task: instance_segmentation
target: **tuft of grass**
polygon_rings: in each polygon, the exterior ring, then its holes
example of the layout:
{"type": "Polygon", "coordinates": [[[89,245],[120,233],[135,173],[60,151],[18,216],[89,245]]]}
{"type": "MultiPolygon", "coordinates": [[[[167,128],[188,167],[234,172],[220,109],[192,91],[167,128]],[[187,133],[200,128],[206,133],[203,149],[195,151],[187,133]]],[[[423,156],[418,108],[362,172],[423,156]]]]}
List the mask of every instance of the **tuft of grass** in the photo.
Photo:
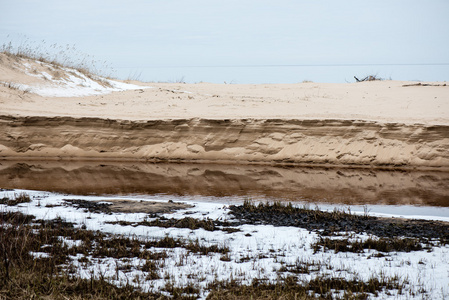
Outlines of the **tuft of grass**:
{"type": "Polygon", "coordinates": [[[32,59],[40,62],[47,63],[59,68],[71,68],[76,70],[88,77],[94,80],[97,80],[97,75],[108,77],[111,77],[111,75],[114,71],[110,65],[105,61],[99,61],[92,56],[82,52],[73,44],[60,45],[56,43],[51,44],[43,40],[39,42],[33,41],[25,36],[20,36],[16,42],[11,37],[11,40],[3,44],[0,48],[0,52],[15,60],[23,59],[32,59]]]}
{"type": "Polygon", "coordinates": [[[199,298],[200,290],[199,288],[192,284],[189,284],[183,287],[178,286],[171,282],[170,282],[165,285],[164,290],[164,291],[168,292],[172,295],[174,299],[189,300],[195,300],[199,298]]]}
{"type": "Polygon", "coordinates": [[[5,204],[9,206],[14,206],[21,203],[27,203],[31,202],[31,199],[29,195],[25,193],[20,193],[18,194],[14,194],[14,198],[12,199],[11,199],[8,197],[4,197],[1,199],[0,200],[0,204],[5,204]]]}
{"type": "Polygon", "coordinates": [[[391,251],[405,252],[418,251],[423,250],[423,246],[418,239],[404,238],[382,238],[378,239],[370,238],[364,241],[352,241],[348,239],[332,239],[320,237],[320,240],[312,244],[315,254],[322,249],[327,250],[334,250],[335,253],[342,252],[347,252],[362,253],[365,249],[376,250],[382,252],[393,252],[391,251]]]}
{"type": "Polygon", "coordinates": [[[78,209],[84,209],[85,211],[97,213],[105,213],[109,214],[111,213],[110,206],[112,204],[104,203],[99,203],[97,202],[80,199],[62,199],[67,203],[68,203],[78,209]]]}
{"type": "Polygon", "coordinates": [[[0,212],[0,225],[3,226],[6,224],[10,224],[15,226],[19,225],[28,224],[32,222],[35,218],[34,216],[30,215],[26,215],[20,212],[6,212],[2,211],[4,212],[0,212]]]}
{"type": "Polygon", "coordinates": [[[424,220],[405,220],[380,218],[367,215],[357,215],[352,213],[339,210],[335,210],[331,212],[322,211],[317,208],[313,209],[305,207],[295,207],[291,203],[285,204],[276,202],[274,203],[263,203],[255,204],[250,201],[245,201],[242,205],[238,206],[232,205],[229,207],[232,215],[238,220],[235,224],[250,224],[257,225],[264,224],[278,226],[291,226],[303,228],[316,232],[322,236],[340,236],[344,233],[365,233],[379,237],[393,239],[399,237],[418,239],[422,243],[430,245],[436,241],[442,245],[449,244],[449,224],[443,222],[424,220]]]}
{"type": "Polygon", "coordinates": [[[309,274],[313,272],[317,272],[321,270],[322,265],[314,261],[299,260],[299,259],[294,263],[296,264],[288,265],[284,265],[277,271],[280,272],[288,272],[296,274],[309,274]]]}
{"type": "Polygon", "coordinates": [[[105,223],[112,224],[116,224],[124,226],[148,226],[152,227],[173,228],[187,228],[193,230],[199,229],[201,228],[208,231],[212,231],[221,230],[230,233],[236,232],[240,231],[240,229],[229,227],[225,227],[231,225],[230,223],[213,220],[209,218],[203,219],[199,219],[188,217],[178,219],[161,217],[154,220],[146,220],[138,222],[118,221],[110,221],[105,223]]]}
{"type": "Polygon", "coordinates": [[[204,255],[206,255],[210,253],[215,253],[226,254],[230,252],[230,250],[228,247],[224,246],[213,245],[209,246],[200,245],[199,240],[194,240],[196,241],[190,241],[188,245],[185,246],[185,248],[192,252],[198,253],[204,255]]]}
{"type": "Polygon", "coordinates": [[[259,280],[253,280],[252,285],[241,285],[232,280],[225,282],[216,282],[208,286],[211,290],[207,300],[230,299],[312,299],[366,299],[371,295],[377,296],[379,292],[386,290],[402,290],[404,286],[405,282],[401,282],[397,277],[390,277],[380,276],[380,278],[372,277],[365,282],[358,279],[349,280],[344,278],[328,277],[320,276],[304,282],[300,282],[294,277],[287,277],[282,279],[275,283],[270,283],[259,280]]]}
{"type": "Polygon", "coordinates": [[[141,79],[142,71],[138,71],[136,70],[134,71],[132,72],[134,73],[129,73],[128,77],[127,77],[126,81],[140,81],[141,79]]]}
{"type": "MultiPolygon", "coordinates": [[[[135,257],[143,259],[147,262],[142,266],[137,268],[145,272],[144,280],[155,280],[159,279],[167,253],[163,251],[159,252],[154,252],[148,249],[154,247],[183,247],[193,252],[206,254],[210,252],[227,253],[229,249],[221,247],[209,247],[201,246],[198,241],[194,242],[187,242],[167,237],[163,239],[145,243],[134,237],[127,237],[117,236],[76,228],[73,223],[67,222],[59,218],[51,220],[34,220],[34,217],[17,213],[5,212],[0,214],[0,299],[101,299],[169,299],[170,297],[157,293],[145,292],[128,284],[118,287],[108,282],[109,279],[101,275],[97,276],[92,275],[90,279],[81,279],[76,276],[77,270],[70,257],[82,255],[78,262],[87,265],[93,264],[96,259],[104,257],[118,259],[135,257]],[[63,241],[68,239],[79,242],[70,246],[63,241]],[[36,256],[32,253],[42,253],[47,254],[36,256]]],[[[181,299],[196,299],[200,290],[192,286],[180,287],[172,285],[168,291],[173,297],[181,299]]],[[[134,267],[125,261],[125,265],[117,263],[117,271],[125,272],[134,267]]]]}
{"type": "Polygon", "coordinates": [[[180,239],[176,239],[167,236],[162,239],[150,241],[147,241],[144,245],[146,249],[153,248],[184,248],[192,252],[199,253],[203,255],[206,255],[210,253],[218,253],[225,254],[231,251],[228,247],[215,245],[207,246],[201,245],[198,240],[186,242],[180,239]]]}
{"type": "MultiPolygon", "coordinates": [[[[330,299],[338,298],[351,299],[364,299],[395,289],[400,294],[406,283],[395,277],[376,275],[365,281],[358,278],[351,279],[335,277],[335,274],[313,275],[326,266],[314,261],[300,260],[291,265],[284,265],[278,271],[279,277],[274,283],[265,279],[256,279],[249,285],[244,285],[232,279],[223,282],[216,280],[204,288],[197,284],[202,280],[192,273],[196,283],[184,285],[177,284],[168,270],[164,272],[166,261],[172,251],[168,248],[185,248],[179,265],[185,264],[189,255],[206,255],[215,254],[224,262],[232,261],[233,256],[227,246],[205,245],[198,240],[185,240],[166,236],[160,239],[143,240],[133,236],[114,235],[78,228],[74,224],[59,218],[51,220],[36,220],[32,217],[18,213],[0,213],[0,299],[140,299],[195,299],[209,292],[208,299],[330,299]],[[110,284],[111,277],[107,278],[102,274],[86,279],[77,278],[77,272],[80,265],[86,267],[93,266],[97,260],[113,258],[116,263],[116,279],[120,272],[126,273],[135,269],[143,273],[137,280],[149,281],[164,280],[163,294],[143,291],[126,283],[120,287],[110,284]],[[131,263],[131,258],[140,258],[137,266],[131,263]],[[291,276],[283,277],[281,272],[289,272],[291,276]],[[78,257],[78,266],[73,261],[74,257],[78,257]],[[66,243],[67,239],[77,243],[66,243]],[[46,254],[37,256],[32,253],[46,254]]],[[[327,221],[329,216],[342,221],[347,220],[337,211],[326,214],[279,203],[254,205],[248,202],[244,204],[251,214],[265,215],[273,212],[279,216],[289,214],[299,218],[298,211],[302,211],[313,220],[323,218],[327,221]]],[[[383,244],[376,240],[362,242],[349,240],[340,247],[356,252],[365,249],[392,249],[408,247],[418,247],[412,239],[385,240],[390,243],[383,244]]],[[[322,238],[319,247],[334,250],[336,246],[330,238],[322,238]]],[[[362,216],[355,216],[353,221],[367,220],[362,216]]],[[[241,262],[252,259],[243,257],[241,262]]]]}

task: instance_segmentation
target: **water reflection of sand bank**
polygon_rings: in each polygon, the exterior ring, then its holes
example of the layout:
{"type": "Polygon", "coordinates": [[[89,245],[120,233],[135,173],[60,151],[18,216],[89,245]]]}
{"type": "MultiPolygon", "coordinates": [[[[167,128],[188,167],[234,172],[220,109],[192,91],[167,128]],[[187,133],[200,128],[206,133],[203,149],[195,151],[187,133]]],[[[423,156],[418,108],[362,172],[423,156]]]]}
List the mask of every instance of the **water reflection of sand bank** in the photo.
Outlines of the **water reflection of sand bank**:
{"type": "Polygon", "coordinates": [[[346,204],[422,205],[449,207],[449,173],[428,171],[389,171],[362,169],[287,168],[264,166],[215,165],[199,164],[180,164],[106,163],[108,164],[81,162],[33,162],[21,163],[2,160],[0,167],[0,188],[16,188],[53,191],[77,194],[126,194],[131,193],[218,196],[246,196],[257,199],[267,198],[294,201],[294,200],[346,204]]]}

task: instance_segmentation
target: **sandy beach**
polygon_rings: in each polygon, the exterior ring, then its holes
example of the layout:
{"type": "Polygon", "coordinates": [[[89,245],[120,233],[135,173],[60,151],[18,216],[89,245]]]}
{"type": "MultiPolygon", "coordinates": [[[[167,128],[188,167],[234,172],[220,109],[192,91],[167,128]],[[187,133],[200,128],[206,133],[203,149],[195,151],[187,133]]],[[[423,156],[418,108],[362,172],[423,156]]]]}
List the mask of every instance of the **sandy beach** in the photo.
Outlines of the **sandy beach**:
{"type": "Polygon", "coordinates": [[[313,83],[244,85],[199,83],[195,84],[123,82],[85,76],[72,70],[26,59],[16,59],[0,54],[0,130],[5,133],[0,138],[0,159],[81,160],[172,161],[224,163],[306,165],[390,168],[449,169],[449,86],[443,83],[384,81],[338,84],[313,83]]]}
{"type": "Polygon", "coordinates": [[[0,245],[13,245],[3,254],[12,260],[19,275],[5,275],[15,279],[0,292],[16,299],[34,286],[44,290],[32,293],[52,296],[69,293],[63,285],[74,284],[81,293],[94,293],[101,288],[108,299],[113,298],[125,287],[134,294],[125,298],[228,299],[240,293],[242,299],[279,299],[278,290],[290,299],[346,297],[390,299],[443,298],[447,296],[448,251],[447,190],[449,162],[449,87],[443,83],[384,81],[338,84],[305,83],[278,85],[244,85],[122,82],[30,60],[7,57],[2,54],[0,60],[0,195],[3,224],[0,245]],[[63,263],[64,275],[51,277],[63,287],[51,288],[42,279],[63,263]],[[27,254],[15,257],[15,248],[27,254]],[[17,232],[27,232],[23,241],[17,232]]]}
{"type": "Polygon", "coordinates": [[[0,14],[0,299],[57,299],[258,300],[375,299],[390,300],[449,299],[449,50],[449,1],[193,1],[149,1],[115,2],[100,1],[2,1],[0,14]]]}

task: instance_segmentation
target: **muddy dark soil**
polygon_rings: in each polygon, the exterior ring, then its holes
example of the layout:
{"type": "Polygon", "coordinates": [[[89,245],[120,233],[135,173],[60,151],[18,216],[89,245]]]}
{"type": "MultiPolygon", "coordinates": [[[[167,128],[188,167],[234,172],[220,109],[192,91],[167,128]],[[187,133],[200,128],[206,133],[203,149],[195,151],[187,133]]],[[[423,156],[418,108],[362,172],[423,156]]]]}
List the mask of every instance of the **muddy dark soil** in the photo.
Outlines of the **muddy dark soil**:
{"type": "Polygon", "coordinates": [[[226,222],[215,220],[195,220],[191,218],[178,219],[168,219],[158,215],[189,207],[185,203],[136,201],[128,200],[114,200],[90,201],[78,199],[65,199],[66,203],[85,210],[96,213],[131,212],[146,213],[157,220],[142,222],[136,225],[167,227],[189,228],[193,229],[202,228],[212,231],[217,230],[236,231],[233,227],[245,224],[260,225],[289,226],[298,227],[317,232],[322,236],[336,236],[346,232],[365,233],[374,235],[380,238],[394,238],[401,237],[418,239],[424,242],[436,240],[442,244],[449,244],[449,223],[437,221],[421,220],[411,220],[395,218],[382,218],[364,215],[356,215],[342,211],[326,212],[317,210],[295,207],[278,203],[272,204],[263,204],[255,205],[247,202],[242,205],[230,205],[230,214],[235,218],[226,222]]]}
{"type": "Polygon", "coordinates": [[[146,220],[139,222],[117,221],[105,222],[111,224],[119,224],[123,226],[148,226],[152,227],[173,228],[188,228],[192,230],[201,228],[208,231],[214,231],[219,230],[231,233],[240,231],[240,229],[232,227],[235,223],[226,222],[215,220],[209,218],[203,219],[199,219],[188,217],[183,218],[179,219],[167,218],[163,216],[159,217],[156,215],[152,215],[149,217],[155,217],[155,220],[146,220]]]}
{"type": "Polygon", "coordinates": [[[109,214],[113,212],[111,210],[110,208],[111,204],[107,203],[99,203],[94,201],[90,201],[79,199],[63,199],[66,203],[75,207],[78,209],[83,209],[86,211],[96,213],[105,213],[109,214]]]}
{"type": "Polygon", "coordinates": [[[64,199],[65,202],[77,208],[96,213],[105,213],[109,214],[114,212],[133,213],[146,213],[152,215],[163,213],[169,213],[179,209],[183,209],[193,207],[184,203],[174,202],[173,201],[163,202],[140,201],[134,200],[110,199],[91,201],[80,199],[64,199]]]}
{"type": "Polygon", "coordinates": [[[331,235],[338,235],[342,232],[349,232],[373,234],[379,237],[391,238],[400,237],[416,238],[424,240],[438,240],[444,244],[449,244],[449,223],[437,221],[394,219],[381,218],[370,216],[356,215],[344,212],[327,212],[293,207],[288,205],[277,204],[273,205],[253,205],[246,202],[244,205],[236,206],[230,206],[231,213],[236,219],[238,224],[262,224],[278,226],[291,226],[303,228],[313,231],[320,232],[322,236],[331,235]]]}

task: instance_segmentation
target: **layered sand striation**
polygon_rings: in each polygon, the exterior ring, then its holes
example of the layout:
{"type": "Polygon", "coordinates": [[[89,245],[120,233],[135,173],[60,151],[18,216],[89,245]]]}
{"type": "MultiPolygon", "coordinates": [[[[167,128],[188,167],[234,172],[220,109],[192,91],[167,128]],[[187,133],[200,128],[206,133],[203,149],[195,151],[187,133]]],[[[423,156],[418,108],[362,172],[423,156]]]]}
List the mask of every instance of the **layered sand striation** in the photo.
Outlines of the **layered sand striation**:
{"type": "Polygon", "coordinates": [[[447,126],[441,125],[426,126],[422,125],[386,124],[364,121],[328,120],[257,120],[251,119],[229,120],[182,119],[176,120],[126,121],[91,118],[50,117],[4,117],[0,118],[0,131],[4,133],[0,138],[0,157],[4,159],[59,159],[161,161],[175,161],[233,163],[250,163],[382,167],[408,167],[449,168],[449,131],[447,126]]]}

